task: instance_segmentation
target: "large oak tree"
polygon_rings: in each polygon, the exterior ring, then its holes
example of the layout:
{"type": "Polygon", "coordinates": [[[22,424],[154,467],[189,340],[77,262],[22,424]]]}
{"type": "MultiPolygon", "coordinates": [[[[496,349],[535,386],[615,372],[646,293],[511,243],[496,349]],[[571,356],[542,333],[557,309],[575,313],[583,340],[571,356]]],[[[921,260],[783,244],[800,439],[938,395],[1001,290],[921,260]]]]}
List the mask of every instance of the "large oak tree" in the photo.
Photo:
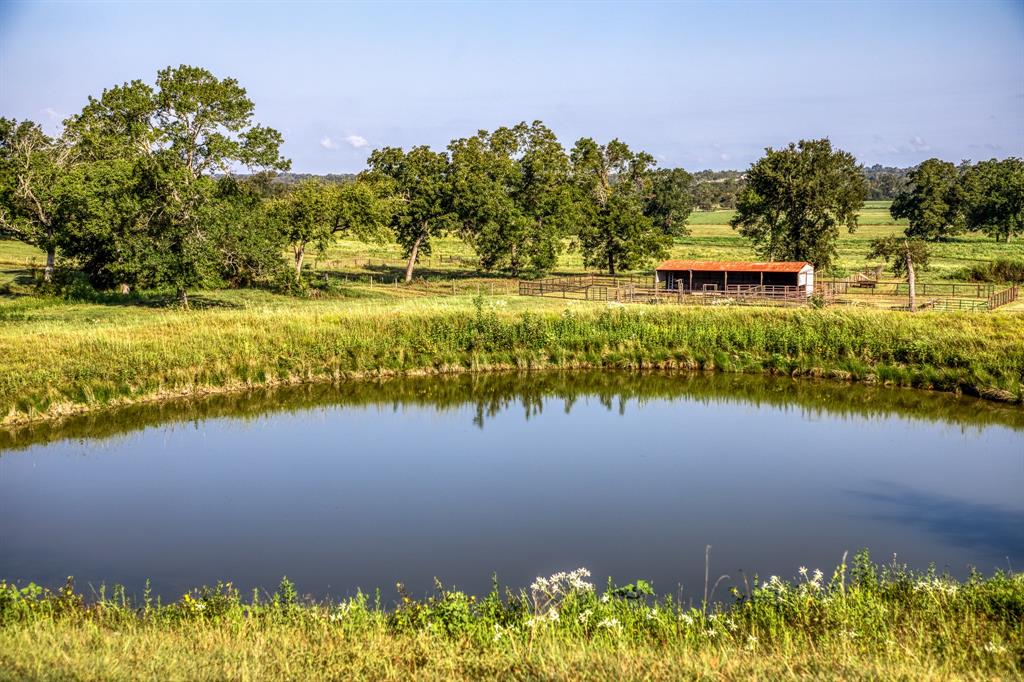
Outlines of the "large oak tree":
{"type": "Polygon", "coordinates": [[[890,208],[891,215],[897,219],[907,219],[909,224],[905,231],[908,237],[937,241],[953,236],[962,229],[963,195],[959,172],[954,164],[933,158],[925,161],[907,175],[907,181],[897,194],[890,208]]]}
{"type": "Polygon", "coordinates": [[[581,138],[571,152],[572,171],[580,217],[578,238],[585,265],[606,268],[613,276],[617,271],[636,268],[651,258],[664,257],[671,242],[671,234],[658,225],[645,211],[652,187],[653,157],[646,153],[633,151],[624,143],[616,139],[603,146],[589,138],[581,138]]]}
{"type": "Polygon", "coordinates": [[[752,242],[758,254],[769,261],[778,260],[807,261],[824,271],[832,264],[836,255],[836,246],[841,226],[852,232],[857,228],[857,212],[862,207],[867,190],[861,167],[849,152],[834,149],[828,139],[799,141],[779,150],[767,148],[765,155],[751,166],[746,175],[746,185],[737,202],[737,213],[731,221],[732,227],[752,242]]]}

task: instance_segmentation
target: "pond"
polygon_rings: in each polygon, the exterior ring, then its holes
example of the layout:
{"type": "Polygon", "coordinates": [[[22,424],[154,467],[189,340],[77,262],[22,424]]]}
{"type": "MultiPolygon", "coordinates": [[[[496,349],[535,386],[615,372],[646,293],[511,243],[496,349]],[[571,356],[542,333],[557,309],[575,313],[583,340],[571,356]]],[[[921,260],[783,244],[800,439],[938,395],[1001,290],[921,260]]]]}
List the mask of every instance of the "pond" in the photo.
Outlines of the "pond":
{"type": "Polygon", "coordinates": [[[586,566],[600,585],[609,575],[620,584],[644,577],[659,591],[699,602],[704,591],[705,547],[711,545],[711,581],[726,573],[716,597],[755,575],[795,576],[799,565],[831,572],[844,553],[868,547],[876,559],[947,571],[955,575],[1024,565],[1024,411],[966,398],[908,390],[751,376],[623,373],[540,373],[409,379],[273,390],[145,407],[0,434],[0,578],[55,586],[73,574],[82,590],[119,582],[138,595],[148,577],[155,593],[176,599],[188,588],[221,580],[272,591],[283,574],[314,597],[340,597],[380,587],[389,601],[399,580],[418,596],[431,591],[434,579],[478,594],[489,590],[494,572],[503,585],[526,587],[535,576],[586,566]]]}

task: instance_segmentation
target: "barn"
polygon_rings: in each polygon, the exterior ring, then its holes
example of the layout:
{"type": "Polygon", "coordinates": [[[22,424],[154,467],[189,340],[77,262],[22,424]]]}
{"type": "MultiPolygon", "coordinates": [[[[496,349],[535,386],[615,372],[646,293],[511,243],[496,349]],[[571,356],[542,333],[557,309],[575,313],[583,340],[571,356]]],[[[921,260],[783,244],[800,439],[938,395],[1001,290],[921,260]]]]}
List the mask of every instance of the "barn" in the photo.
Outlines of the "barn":
{"type": "Polygon", "coordinates": [[[760,292],[780,294],[799,294],[809,296],[814,292],[814,266],[807,262],[771,262],[667,260],[656,267],[655,281],[657,289],[680,290],[691,293],[702,292],[721,292],[725,293],[760,292]]]}

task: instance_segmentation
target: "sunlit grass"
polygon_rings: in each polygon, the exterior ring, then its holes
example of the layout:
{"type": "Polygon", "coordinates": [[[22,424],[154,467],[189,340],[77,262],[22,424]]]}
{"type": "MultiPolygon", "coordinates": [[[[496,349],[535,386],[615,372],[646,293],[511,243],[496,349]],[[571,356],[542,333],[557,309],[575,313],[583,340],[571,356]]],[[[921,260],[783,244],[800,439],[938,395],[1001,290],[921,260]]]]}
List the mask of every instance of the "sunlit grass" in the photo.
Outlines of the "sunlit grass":
{"type": "Polygon", "coordinates": [[[9,422],[156,398],[285,383],[335,381],[376,374],[546,368],[681,368],[823,376],[974,393],[997,389],[1005,399],[1019,398],[1024,367],[1024,316],[938,313],[908,315],[866,310],[647,306],[607,307],[603,304],[509,296],[395,297],[366,289],[364,298],[305,301],[254,292],[218,292],[196,302],[206,308],[188,311],[159,307],[78,304],[29,298],[0,306],[0,409],[9,422]]]}
{"type": "Polygon", "coordinates": [[[230,583],[190,591],[173,603],[159,604],[143,594],[133,600],[116,587],[88,603],[70,584],[54,593],[0,583],[0,678],[19,679],[562,679],[797,678],[888,679],[1017,678],[1024,656],[1024,578],[1004,573],[958,581],[944,575],[914,573],[899,565],[877,566],[864,553],[828,574],[801,567],[790,580],[766,576],[720,600],[655,598],[644,581],[594,588],[584,570],[539,579],[527,590],[495,590],[481,598],[441,587],[426,600],[406,596],[393,606],[363,594],[336,602],[303,599],[285,579],[274,593],[243,598],[230,583]]]}

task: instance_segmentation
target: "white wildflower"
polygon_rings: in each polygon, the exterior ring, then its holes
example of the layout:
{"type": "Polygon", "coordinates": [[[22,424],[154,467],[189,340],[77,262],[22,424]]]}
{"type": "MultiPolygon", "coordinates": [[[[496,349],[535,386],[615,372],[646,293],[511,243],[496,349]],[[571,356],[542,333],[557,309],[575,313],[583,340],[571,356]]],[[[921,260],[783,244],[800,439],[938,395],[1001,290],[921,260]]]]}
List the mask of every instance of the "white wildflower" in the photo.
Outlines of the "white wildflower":
{"type": "Polygon", "coordinates": [[[686,625],[691,626],[694,624],[694,618],[688,614],[684,613],[680,615],[680,620],[686,624],[686,625]]]}
{"type": "Polygon", "coordinates": [[[646,616],[648,620],[652,620],[656,618],[657,617],[657,613],[656,609],[652,608],[647,612],[646,616]]]}
{"type": "Polygon", "coordinates": [[[806,578],[808,574],[808,570],[806,566],[802,566],[798,568],[800,575],[806,578]]]}
{"type": "Polygon", "coordinates": [[[612,617],[604,619],[598,623],[598,627],[602,628],[611,629],[620,629],[621,625],[617,618],[612,617]]]}
{"type": "Polygon", "coordinates": [[[749,635],[747,639],[746,647],[745,648],[750,651],[755,650],[758,644],[758,638],[753,635],[749,635]]]}
{"type": "Polygon", "coordinates": [[[591,609],[588,609],[583,611],[578,615],[578,619],[581,624],[586,624],[589,620],[589,619],[593,612],[591,609]]]}
{"type": "Polygon", "coordinates": [[[985,644],[984,649],[987,652],[993,654],[1001,654],[1006,653],[1007,649],[1005,646],[1000,643],[994,641],[990,641],[985,644]]]}
{"type": "Polygon", "coordinates": [[[601,596],[600,601],[602,603],[608,603],[610,600],[610,596],[606,593],[601,596]]]}

